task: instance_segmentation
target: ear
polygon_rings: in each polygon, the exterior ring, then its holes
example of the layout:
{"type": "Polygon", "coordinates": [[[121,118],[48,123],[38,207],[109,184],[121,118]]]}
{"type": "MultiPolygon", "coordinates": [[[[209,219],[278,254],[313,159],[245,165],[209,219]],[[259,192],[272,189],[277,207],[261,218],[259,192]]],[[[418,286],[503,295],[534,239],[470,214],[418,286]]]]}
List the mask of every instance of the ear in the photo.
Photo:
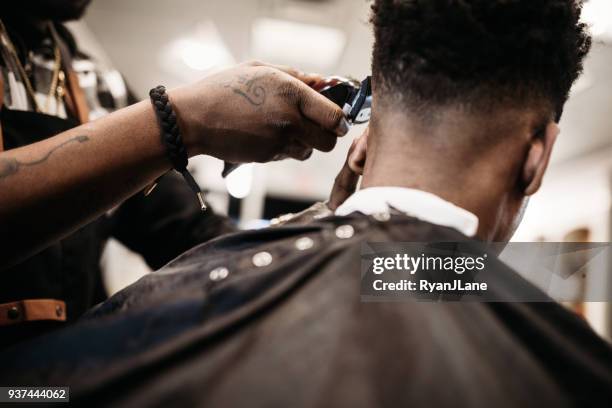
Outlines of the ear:
{"type": "Polygon", "coordinates": [[[355,140],[355,144],[353,149],[348,158],[348,164],[351,170],[356,174],[363,175],[367,154],[367,142],[369,131],[368,127],[360,137],[355,140]]]}
{"type": "Polygon", "coordinates": [[[523,166],[522,179],[525,195],[530,196],[536,193],[539,189],[542,183],[544,175],[551,157],[553,147],[560,132],[558,125],[551,121],[547,126],[543,134],[535,135],[530,142],[529,150],[527,154],[527,158],[523,166]]]}

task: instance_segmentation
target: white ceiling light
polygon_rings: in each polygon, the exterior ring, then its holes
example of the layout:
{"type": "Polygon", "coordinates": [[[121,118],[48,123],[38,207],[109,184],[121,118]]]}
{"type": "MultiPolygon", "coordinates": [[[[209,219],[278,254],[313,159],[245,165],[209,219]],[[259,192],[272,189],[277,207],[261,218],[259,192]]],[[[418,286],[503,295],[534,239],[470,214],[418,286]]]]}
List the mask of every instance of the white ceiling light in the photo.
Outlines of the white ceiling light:
{"type": "Polygon", "coordinates": [[[602,37],[604,36],[612,38],[612,0],[588,0],[583,7],[582,18],[585,23],[589,25],[592,35],[596,37],[602,37]]]}
{"type": "Polygon", "coordinates": [[[222,38],[215,25],[212,21],[207,21],[198,25],[194,30],[182,37],[177,39],[168,45],[162,52],[160,56],[160,64],[168,71],[183,79],[188,80],[201,77],[202,72],[231,65],[235,63],[234,59],[222,38]]]}
{"type": "Polygon", "coordinates": [[[251,193],[254,176],[254,168],[253,164],[246,164],[239,167],[227,176],[225,180],[228,193],[232,196],[239,199],[247,197],[251,193]]]}
{"type": "Polygon", "coordinates": [[[307,70],[324,70],[333,68],[338,62],[346,45],[346,36],[343,30],[335,28],[271,18],[261,18],[254,21],[252,28],[252,54],[254,58],[270,62],[290,65],[307,70]]]}
{"type": "Polygon", "coordinates": [[[202,42],[191,39],[184,39],[179,41],[178,46],[180,47],[181,57],[182,61],[190,68],[195,70],[204,71],[212,69],[219,65],[227,64],[231,59],[226,49],[218,44],[212,44],[209,42],[202,42]]]}

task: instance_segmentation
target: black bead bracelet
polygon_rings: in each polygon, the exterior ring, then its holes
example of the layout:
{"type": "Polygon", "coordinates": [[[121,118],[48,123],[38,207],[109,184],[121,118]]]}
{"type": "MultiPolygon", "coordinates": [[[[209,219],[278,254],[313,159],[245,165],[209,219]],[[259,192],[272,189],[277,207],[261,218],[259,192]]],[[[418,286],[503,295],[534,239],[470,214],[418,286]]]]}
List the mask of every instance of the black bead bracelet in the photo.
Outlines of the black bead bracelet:
{"type": "Polygon", "coordinates": [[[189,186],[196,195],[199,201],[202,211],[206,210],[206,205],[200,188],[187,168],[188,160],[188,155],[180,134],[176,116],[169,99],[164,86],[158,86],[150,90],[150,98],[156,113],[161,132],[162,143],[166,146],[167,155],[175,170],[181,174],[189,186]]]}

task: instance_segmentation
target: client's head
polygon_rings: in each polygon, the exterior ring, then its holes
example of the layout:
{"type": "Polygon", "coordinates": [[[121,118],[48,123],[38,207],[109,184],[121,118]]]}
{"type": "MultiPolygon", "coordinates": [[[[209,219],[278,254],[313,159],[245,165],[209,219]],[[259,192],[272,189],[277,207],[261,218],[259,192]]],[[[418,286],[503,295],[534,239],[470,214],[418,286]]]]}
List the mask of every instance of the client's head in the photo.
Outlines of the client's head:
{"type": "Polygon", "coordinates": [[[376,0],[373,6],[372,22],[374,27],[373,76],[374,105],[362,186],[399,186],[419,188],[436,194],[475,213],[480,219],[479,238],[502,240],[509,238],[526,198],[539,189],[558,131],[556,124],[560,118],[572,84],[581,73],[583,60],[590,47],[590,38],[584,25],[579,22],[581,3],[577,0],[376,0]]]}

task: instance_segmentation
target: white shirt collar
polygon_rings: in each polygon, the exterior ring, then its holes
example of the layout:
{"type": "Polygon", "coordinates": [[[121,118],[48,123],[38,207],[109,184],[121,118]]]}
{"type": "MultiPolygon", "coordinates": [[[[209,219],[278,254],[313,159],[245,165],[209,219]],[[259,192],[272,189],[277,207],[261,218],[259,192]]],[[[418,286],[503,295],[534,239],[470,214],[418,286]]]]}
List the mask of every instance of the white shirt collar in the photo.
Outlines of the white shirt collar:
{"type": "Polygon", "coordinates": [[[373,187],[357,191],[336,210],[336,215],[344,216],[357,211],[367,215],[388,212],[391,207],[408,215],[433,224],[454,228],[465,235],[471,237],[476,234],[479,221],[476,215],[445,200],[436,195],[415,189],[396,187],[373,187]]]}

